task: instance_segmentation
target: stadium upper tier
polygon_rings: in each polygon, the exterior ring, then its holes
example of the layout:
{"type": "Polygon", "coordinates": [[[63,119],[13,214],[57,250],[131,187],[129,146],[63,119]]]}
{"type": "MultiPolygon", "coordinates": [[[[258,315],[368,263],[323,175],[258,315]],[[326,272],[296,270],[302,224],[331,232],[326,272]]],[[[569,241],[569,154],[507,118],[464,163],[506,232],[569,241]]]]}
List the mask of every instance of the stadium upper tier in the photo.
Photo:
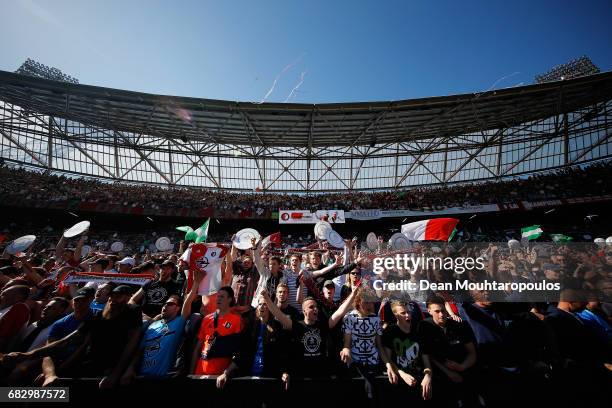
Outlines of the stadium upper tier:
{"type": "Polygon", "coordinates": [[[568,112],[612,98],[612,72],[566,81],[504,89],[489,92],[397,101],[321,104],[255,103],[157,95],[53,81],[0,71],[0,96],[7,102],[28,107],[46,115],[60,117],[108,129],[179,139],[252,146],[288,146],[295,147],[350,146],[404,142],[446,135],[459,135],[511,126],[555,115],[560,111],[568,112]]]}
{"type": "Polygon", "coordinates": [[[459,95],[398,101],[320,104],[254,103],[156,95],[48,80],[0,71],[0,132],[3,159],[56,171],[84,174],[117,180],[242,190],[295,191],[322,191],[402,188],[413,185],[438,184],[496,178],[528,173],[611,157],[612,145],[610,139],[612,88],[612,72],[563,81],[459,95]]]}

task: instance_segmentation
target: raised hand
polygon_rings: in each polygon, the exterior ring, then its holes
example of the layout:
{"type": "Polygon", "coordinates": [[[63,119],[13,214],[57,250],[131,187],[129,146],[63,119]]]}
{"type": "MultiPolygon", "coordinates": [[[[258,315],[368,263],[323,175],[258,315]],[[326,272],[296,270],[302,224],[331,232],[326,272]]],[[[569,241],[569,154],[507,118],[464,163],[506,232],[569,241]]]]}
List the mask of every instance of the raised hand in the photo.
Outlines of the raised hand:
{"type": "Polygon", "coordinates": [[[198,283],[202,281],[205,277],[207,274],[205,270],[203,270],[196,268],[194,271],[194,276],[193,274],[194,282],[198,283]]]}

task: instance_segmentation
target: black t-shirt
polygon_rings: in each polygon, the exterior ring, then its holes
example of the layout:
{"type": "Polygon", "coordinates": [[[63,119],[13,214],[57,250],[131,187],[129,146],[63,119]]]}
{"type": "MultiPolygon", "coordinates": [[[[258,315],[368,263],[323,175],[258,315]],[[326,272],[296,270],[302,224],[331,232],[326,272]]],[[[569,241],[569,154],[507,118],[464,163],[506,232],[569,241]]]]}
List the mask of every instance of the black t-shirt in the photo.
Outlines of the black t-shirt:
{"type": "Polygon", "coordinates": [[[281,312],[286,315],[292,320],[294,321],[298,319],[300,315],[299,311],[294,307],[288,304],[286,307],[281,309],[281,312]]]}
{"type": "Polygon", "coordinates": [[[467,351],[465,345],[468,343],[475,343],[474,335],[469,326],[462,322],[460,323],[448,318],[444,327],[437,326],[430,317],[422,321],[418,327],[418,335],[424,345],[427,344],[427,348],[432,357],[442,363],[448,359],[459,363],[463,362],[467,355],[467,351]]]}
{"type": "Polygon", "coordinates": [[[91,343],[86,352],[85,361],[100,375],[104,375],[106,370],[113,368],[119,360],[128,342],[130,332],[135,329],[139,329],[142,324],[142,317],[140,307],[132,305],[125,305],[123,311],[115,318],[111,320],[102,318],[102,313],[96,314],[90,319],[85,321],[78,330],[83,335],[91,334],[91,343]]]}
{"type": "Polygon", "coordinates": [[[329,331],[328,322],[319,320],[312,325],[308,325],[303,321],[293,321],[292,330],[296,343],[295,369],[297,376],[308,377],[318,377],[326,375],[329,364],[327,356],[327,342],[329,331]]]}
{"type": "Polygon", "coordinates": [[[413,332],[407,333],[403,331],[396,325],[389,325],[383,332],[382,340],[383,346],[391,350],[391,358],[395,365],[401,370],[414,376],[421,376],[423,369],[422,354],[429,354],[426,344],[418,338],[418,335],[413,332]]]}
{"type": "Polygon", "coordinates": [[[147,315],[151,317],[155,317],[160,313],[163,306],[170,296],[174,294],[180,294],[182,285],[174,280],[163,282],[156,280],[146,283],[143,287],[144,295],[144,299],[142,307],[142,311],[147,315]]]}
{"type": "Polygon", "coordinates": [[[263,376],[279,378],[284,372],[288,372],[289,365],[291,361],[289,354],[289,343],[282,326],[277,320],[270,320],[261,333],[263,322],[256,320],[245,332],[242,337],[243,342],[239,356],[238,366],[242,374],[251,376],[254,363],[257,353],[258,341],[260,334],[263,334],[262,344],[263,348],[263,376]]]}

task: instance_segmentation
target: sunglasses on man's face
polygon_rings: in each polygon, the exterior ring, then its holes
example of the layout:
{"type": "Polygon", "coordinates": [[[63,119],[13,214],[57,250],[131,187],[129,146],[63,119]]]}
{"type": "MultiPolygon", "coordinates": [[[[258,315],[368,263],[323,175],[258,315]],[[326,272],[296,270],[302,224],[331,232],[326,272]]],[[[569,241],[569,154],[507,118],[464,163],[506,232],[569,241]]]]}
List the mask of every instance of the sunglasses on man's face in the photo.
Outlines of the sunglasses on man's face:
{"type": "Polygon", "coordinates": [[[170,305],[179,306],[179,304],[175,302],[166,302],[165,305],[170,305]]]}

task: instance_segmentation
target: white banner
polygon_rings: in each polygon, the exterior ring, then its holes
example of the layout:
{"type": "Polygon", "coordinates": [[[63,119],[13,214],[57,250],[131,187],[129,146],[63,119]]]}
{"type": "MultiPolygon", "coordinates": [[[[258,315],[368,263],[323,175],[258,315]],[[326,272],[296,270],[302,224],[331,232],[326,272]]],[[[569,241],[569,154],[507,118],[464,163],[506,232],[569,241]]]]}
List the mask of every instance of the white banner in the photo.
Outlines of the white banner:
{"type": "Polygon", "coordinates": [[[391,217],[408,217],[415,216],[419,217],[426,216],[448,215],[457,214],[469,213],[492,212],[496,212],[500,210],[497,204],[489,204],[487,205],[478,205],[458,207],[450,207],[438,210],[385,210],[381,211],[382,217],[388,218],[391,217]]]}
{"type": "Polygon", "coordinates": [[[345,223],[345,215],[344,210],[317,210],[315,216],[316,214],[317,221],[326,221],[332,224],[345,223]]]}
{"type": "Polygon", "coordinates": [[[319,221],[316,217],[316,215],[307,210],[279,210],[279,224],[314,224],[319,221]]]}
{"type": "Polygon", "coordinates": [[[496,204],[488,204],[484,205],[473,205],[458,207],[450,207],[433,210],[384,210],[376,209],[354,210],[347,212],[343,210],[317,210],[315,214],[307,210],[279,210],[279,224],[314,224],[320,220],[324,220],[330,223],[345,223],[346,219],[363,220],[372,220],[381,218],[402,217],[426,217],[444,215],[463,214],[500,211],[500,207],[496,204]]]}
{"type": "Polygon", "coordinates": [[[315,224],[319,221],[326,221],[331,224],[346,223],[346,216],[344,210],[317,210],[315,214],[308,210],[279,210],[279,224],[315,224]]]}
{"type": "Polygon", "coordinates": [[[561,200],[556,199],[554,200],[547,200],[528,202],[530,201],[522,201],[523,208],[526,210],[530,210],[536,208],[546,207],[559,206],[564,204],[561,200]]]}
{"type": "Polygon", "coordinates": [[[366,210],[352,210],[346,214],[346,218],[349,218],[357,220],[370,220],[379,219],[383,217],[381,209],[368,209],[366,210]]]}
{"type": "Polygon", "coordinates": [[[72,273],[63,280],[63,283],[67,284],[89,282],[114,282],[120,284],[128,284],[141,286],[154,279],[156,277],[152,274],[123,274],[101,273],[72,273]]]}

